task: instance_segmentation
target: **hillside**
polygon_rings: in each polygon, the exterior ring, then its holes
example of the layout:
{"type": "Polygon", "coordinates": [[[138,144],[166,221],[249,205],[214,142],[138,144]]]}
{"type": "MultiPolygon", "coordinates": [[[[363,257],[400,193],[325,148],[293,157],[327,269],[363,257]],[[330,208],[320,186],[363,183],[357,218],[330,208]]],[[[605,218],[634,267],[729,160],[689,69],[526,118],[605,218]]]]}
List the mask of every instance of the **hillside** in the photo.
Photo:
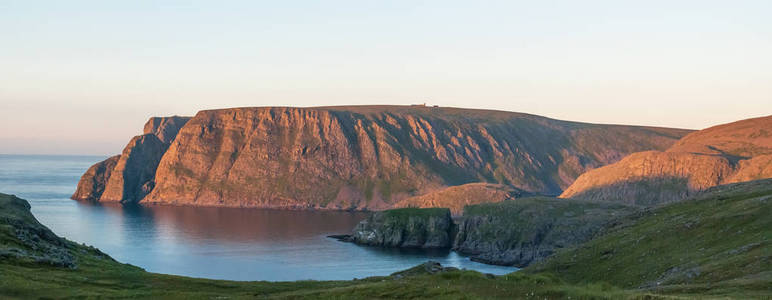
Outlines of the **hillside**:
{"type": "Polygon", "coordinates": [[[615,163],[589,171],[581,176],[561,194],[560,198],[571,198],[598,201],[611,201],[648,206],[668,202],[678,201],[713,186],[772,177],[772,115],[716,126],[689,134],[665,151],[646,151],[632,154],[615,163]]]}
{"type": "Polygon", "coordinates": [[[690,131],[674,129],[577,123],[512,112],[415,106],[353,106],[302,108],[276,107],[239,108],[202,111],[186,122],[169,122],[171,127],[182,126],[175,137],[172,130],[162,138],[148,130],[128,145],[110,174],[89,171],[82,177],[80,188],[72,198],[111,201],[216,206],[345,209],[384,209],[394,207],[400,200],[429,193],[451,186],[480,182],[498,184],[529,193],[557,195],[585,171],[615,162],[630,153],[646,150],[664,150],[690,131]],[[103,177],[109,177],[105,188],[100,187],[103,177]]]}
{"type": "Polygon", "coordinates": [[[448,268],[429,263],[387,276],[344,281],[248,282],[200,279],[150,273],[136,267],[116,262],[94,248],[76,244],[59,237],[37,222],[30,212],[27,201],[0,193],[0,298],[153,298],[198,299],[226,298],[233,299],[358,299],[367,298],[396,299],[415,298],[448,299],[621,299],[681,299],[685,298],[762,299],[772,297],[772,278],[770,260],[771,219],[772,179],[721,187],[693,199],[648,212],[621,222],[590,242],[561,251],[541,264],[503,276],[495,276],[448,268]]]}
{"type": "Polygon", "coordinates": [[[414,207],[433,208],[449,208],[453,215],[461,215],[465,206],[483,203],[492,203],[515,199],[525,194],[505,185],[486,183],[470,183],[457,186],[453,186],[449,187],[422,195],[411,197],[397,202],[394,206],[395,208],[414,207]]]}
{"type": "Polygon", "coordinates": [[[772,291],[772,197],[772,179],[714,187],[690,199],[639,214],[636,218],[623,219],[599,237],[574,249],[570,249],[559,253],[541,265],[531,267],[526,271],[534,273],[550,272],[572,283],[598,282],[603,281],[618,287],[636,289],[641,288],[664,293],[686,293],[717,294],[729,292],[737,293],[740,298],[769,296],[772,291]]]}
{"type": "Polygon", "coordinates": [[[453,242],[453,249],[463,254],[469,255],[474,261],[500,265],[513,265],[521,268],[533,263],[544,260],[559,249],[572,246],[589,240],[611,220],[624,217],[635,211],[632,207],[611,203],[597,203],[541,197],[528,197],[509,201],[471,205],[466,207],[458,225],[458,232],[453,242]]]}

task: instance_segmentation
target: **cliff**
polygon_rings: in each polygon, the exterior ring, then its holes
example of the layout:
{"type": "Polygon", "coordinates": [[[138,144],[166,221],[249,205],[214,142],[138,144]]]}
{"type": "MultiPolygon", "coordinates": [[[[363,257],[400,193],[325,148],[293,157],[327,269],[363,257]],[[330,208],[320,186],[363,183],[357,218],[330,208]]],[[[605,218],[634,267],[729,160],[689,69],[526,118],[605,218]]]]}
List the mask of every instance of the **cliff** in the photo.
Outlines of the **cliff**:
{"type": "Polygon", "coordinates": [[[136,203],[143,199],[155,186],[155,173],[159,162],[178,132],[190,118],[186,117],[173,116],[160,118],[156,117],[152,118],[145,124],[143,135],[133,137],[121,154],[107,159],[92,166],[82,177],[75,192],[71,198],[77,200],[108,202],[136,203]]]}
{"type": "Polygon", "coordinates": [[[598,201],[613,201],[646,206],[681,200],[713,186],[772,177],[772,116],[750,119],[713,127],[689,134],[664,152],[650,151],[631,154],[620,161],[585,173],[561,194],[560,198],[571,198],[598,201]]]}
{"type": "Polygon", "coordinates": [[[90,167],[82,176],[78,184],[75,192],[71,197],[72,199],[79,200],[84,200],[93,202],[98,201],[101,197],[114,168],[121,156],[119,155],[115,155],[90,167]]]}
{"type": "Polygon", "coordinates": [[[401,208],[373,213],[354,228],[353,234],[344,236],[331,236],[342,240],[365,245],[387,247],[420,248],[450,248],[455,228],[448,209],[438,208],[401,208]]]}
{"type": "Polygon", "coordinates": [[[466,206],[457,226],[451,218],[448,209],[432,208],[407,208],[387,210],[374,213],[355,227],[351,235],[335,235],[329,237],[364,245],[390,247],[450,248],[463,254],[471,256],[471,260],[491,264],[523,267],[542,260],[551,255],[558,249],[573,246],[589,240],[609,222],[636,212],[635,208],[618,204],[585,202],[542,197],[529,197],[495,203],[486,203],[466,206]]]}
{"type": "Polygon", "coordinates": [[[452,248],[462,254],[471,255],[471,260],[492,264],[523,267],[535,262],[540,261],[551,255],[558,249],[573,246],[591,239],[609,221],[633,213],[634,209],[622,205],[573,201],[542,197],[533,197],[509,201],[468,206],[464,210],[452,248]]]}
{"type": "Polygon", "coordinates": [[[131,163],[130,157],[138,153],[130,143],[131,153],[122,156],[117,165],[135,170],[116,168],[121,179],[109,180],[105,191],[124,191],[101,196],[100,201],[115,200],[148,203],[215,206],[380,210],[394,207],[401,200],[437,191],[447,187],[478,182],[497,184],[523,192],[556,195],[587,170],[615,162],[630,153],[646,150],[663,150],[690,131],[674,129],[576,123],[511,112],[415,106],[354,106],[302,108],[274,107],[242,108],[201,111],[186,123],[171,140],[164,133],[161,142],[171,141],[167,150],[145,140],[150,157],[138,159],[143,167],[131,163]],[[155,170],[151,172],[159,153],[162,154],[155,170]]]}

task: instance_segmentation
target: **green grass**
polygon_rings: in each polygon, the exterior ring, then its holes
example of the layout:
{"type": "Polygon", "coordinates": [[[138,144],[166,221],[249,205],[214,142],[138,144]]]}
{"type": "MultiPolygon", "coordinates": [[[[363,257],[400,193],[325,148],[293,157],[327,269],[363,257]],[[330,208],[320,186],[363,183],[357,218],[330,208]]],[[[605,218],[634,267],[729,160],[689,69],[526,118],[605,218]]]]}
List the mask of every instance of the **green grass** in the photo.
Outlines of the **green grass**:
{"type": "MultiPolygon", "coordinates": [[[[410,271],[404,276],[373,277],[359,280],[341,281],[245,282],[200,279],[150,273],[136,267],[116,262],[96,249],[76,244],[54,236],[30,214],[28,204],[17,198],[0,194],[0,250],[19,249],[22,257],[0,256],[0,298],[167,298],[171,299],[256,298],[297,299],[560,299],[611,299],[772,298],[772,275],[770,259],[772,179],[720,188],[693,199],[646,212],[620,222],[605,234],[576,248],[564,250],[542,264],[503,276],[493,276],[465,270],[456,270],[432,274],[410,271]],[[53,248],[66,251],[74,257],[75,267],[57,266],[25,257],[33,257],[53,248]]],[[[397,218],[417,214],[433,215],[448,212],[442,209],[417,209],[407,208],[390,211],[397,218]]],[[[471,209],[470,213],[483,214],[501,213],[496,206],[481,205],[471,209]]],[[[564,212],[571,212],[569,205],[564,212]]]]}
{"type": "Polygon", "coordinates": [[[719,187],[686,201],[651,210],[619,223],[603,235],[576,248],[563,251],[541,265],[528,268],[528,272],[551,272],[572,283],[604,282],[624,288],[642,288],[665,293],[696,293],[722,295],[728,294],[740,297],[769,297],[772,293],[772,267],[770,263],[772,252],[772,179],[719,187]]]}
{"type": "Polygon", "coordinates": [[[624,205],[608,203],[596,203],[568,200],[546,197],[528,197],[514,200],[465,206],[463,218],[482,218],[488,221],[478,229],[485,240],[496,239],[498,244],[507,243],[516,243],[524,241],[524,236],[530,236],[534,234],[534,229],[541,228],[554,228],[565,227],[570,230],[576,230],[580,227],[587,227],[587,232],[591,232],[590,228],[599,228],[610,219],[631,213],[633,209],[624,205]]]}

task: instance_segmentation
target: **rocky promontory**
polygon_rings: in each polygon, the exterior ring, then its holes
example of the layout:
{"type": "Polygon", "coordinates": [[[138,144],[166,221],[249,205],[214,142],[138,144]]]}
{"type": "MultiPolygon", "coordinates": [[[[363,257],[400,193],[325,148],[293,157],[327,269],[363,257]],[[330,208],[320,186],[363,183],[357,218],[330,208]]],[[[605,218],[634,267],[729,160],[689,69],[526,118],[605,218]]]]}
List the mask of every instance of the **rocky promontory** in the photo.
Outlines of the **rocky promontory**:
{"type": "MultiPolygon", "coordinates": [[[[133,139],[119,157],[113,170],[85,173],[73,199],[206,206],[379,210],[394,208],[402,200],[435,192],[449,187],[481,182],[501,186],[487,191],[513,190],[524,193],[558,195],[585,171],[615,162],[630,153],[647,150],[663,150],[690,131],[686,130],[633,126],[603,125],[561,121],[533,115],[512,112],[421,106],[348,106],[303,108],[281,107],[261,107],[222,109],[201,111],[191,118],[183,117],[155,118],[147,122],[143,135],[133,139]]],[[[459,210],[469,199],[458,199],[459,203],[446,206],[459,210]]],[[[491,201],[501,200],[505,193],[491,193],[491,201]]],[[[414,200],[421,205],[435,200],[428,197],[414,200]]],[[[113,162],[104,162],[106,168],[113,162]]]]}
{"type": "Polygon", "coordinates": [[[632,208],[618,204],[592,203],[544,197],[531,197],[516,200],[467,206],[458,226],[458,232],[454,240],[453,249],[462,254],[470,255],[472,260],[490,264],[523,267],[546,258],[554,253],[557,249],[569,247],[589,240],[609,222],[634,212],[632,208]]]}
{"type": "Polygon", "coordinates": [[[158,164],[178,132],[187,122],[191,118],[187,117],[172,116],[174,117],[153,117],[145,124],[143,134],[132,138],[121,154],[109,158],[92,166],[82,177],[75,192],[71,198],[77,200],[108,202],[137,203],[147,195],[155,186],[155,175],[158,164]]]}
{"type": "Polygon", "coordinates": [[[450,248],[462,254],[471,256],[472,260],[490,264],[523,267],[546,258],[554,253],[556,249],[569,247],[589,240],[609,222],[635,212],[634,208],[618,204],[585,202],[544,197],[530,197],[514,200],[466,206],[457,226],[451,218],[448,209],[433,208],[429,209],[408,208],[388,210],[374,213],[354,227],[352,235],[329,236],[343,241],[372,246],[418,248],[450,248]]]}
{"type": "Polygon", "coordinates": [[[331,236],[340,240],[365,245],[387,247],[418,248],[450,248],[455,230],[455,225],[451,217],[449,208],[403,208],[383,211],[373,213],[355,227],[351,235],[331,236]]]}

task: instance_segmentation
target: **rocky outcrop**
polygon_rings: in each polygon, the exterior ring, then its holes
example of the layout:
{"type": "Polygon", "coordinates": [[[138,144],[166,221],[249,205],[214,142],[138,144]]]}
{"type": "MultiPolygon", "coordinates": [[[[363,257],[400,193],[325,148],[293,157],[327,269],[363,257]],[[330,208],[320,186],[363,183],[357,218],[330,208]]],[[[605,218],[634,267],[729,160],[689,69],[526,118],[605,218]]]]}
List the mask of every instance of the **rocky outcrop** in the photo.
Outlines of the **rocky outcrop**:
{"type": "Polygon", "coordinates": [[[431,207],[450,208],[452,215],[461,215],[465,206],[484,203],[491,203],[504,201],[522,197],[525,193],[504,185],[487,183],[470,183],[457,186],[453,186],[418,196],[407,198],[395,204],[396,208],[409,207],[431,207]]]}
{"type": "Polygon", "coordinates": [[[151,191],[154,185],[154,177],[157,166],[162,156],[168,145],[164,143],[153,134],[145,134],[143,135],[134,137],[124,149],[106,185],[104,192],[99,199],[103,202],[111,202],[136,203],[151,191]]]}
{"type": "Polygon", "coordinates": [[[77,200],[108,202],[137,203],[142,199],[155,187],[155,173],[159,162],[178,132],[190,118],[186,117],[173,116],[160,118],[156,117],[150,119],[144,126],[144,134],[133,138],[124,149],[121,155],[114,156],[94,165],[82,176],[77,189],[71,198],[77,200]]]}
{"type": "Polygon", "coordinates": [[[345,241],[365,245],[387,247],[418,248],[450,248],[455,228],[449,210],[441,208],[403,208],[372,213],[367,219],[360,222],[354,229],[352,235],[336,236],[330,236],[345,241]]]}
{"type": "Polygon", "coordinates": [[[169,117],[153,117],[149,119],[144,126],[143,133],[146,134],[154,134],[163,144],[170,144],[175,138],[179,131],[190,119],[190,117],[174,116],[169,117]]]}
{"type": "Polygon", "coordinates": [[[557,249],[572,246],[589,240],[611,220],[631,213],[635,210],[626,206],[615,204],[581,202],[551,198],[539,197],[537,198],[525,198],[512,201],[467,206],[461,219],[453,245],[453,249],[461,253],[470,255],[472,260],[490,264],[524,267],[534,262],[540,261],[554,253],[557,249]]]}
{"type": "Polygon", "coordinates": [[[374,213],[354,227],[352,234],[329,236],[338,240],[371,246],[419,248],[450,248],[462,254],[471,256],[472,260],[489,264],[523,267],[546,258],[554,253],[556,249],[570,247],[589,240],[608,223],[637,211],[634,207],[611,203],[585,202],[544,197],[529,197],[494,203],[488,203],[466,206],[462,217],[458,218],[458,226],[452,220],[448,209],[433,208],[429,209],[408,208],[389,210],[374,213]]]}
{"type": "Polygon", "coordinates": [[[112,172],[120,157],[120,155],[115,155],[90,167],[82,176],[74,193],[71,198],[75,200],[90,201],[98,201],[103,193],[112,172]]]}
{"type": "MultiPolygon", "coordinates": [[[[201,111],[180,128],[176,137],[170,138],[185,119],[151,120],[146,126],[146,134],[153,134],[163,143],[170,141],[170,147],[163,154],[152,177],[149,170],[123,171],[122,174],[142,174],[138,180],[115,180],[117,185],[124,184],[124,192],[101,198],[123,201],[188,205],[245,207],[380,210],[394,207],[402,200],[440,190],[446,187],[478,182],[497,184],[522,192],[557,195],[584,171],[616,161],[631,152],[654,149],[663,150],[689,131],[684,130],[628,126],[600,125],[560,121],[532,115],[508,112],[415,106],[363,106],[300,108],[275,107],[241,108],[201,111]],[[150,193],[139,199],[149,189],[150,193]]],[[[144,159],[146,167],[154,165],[155,157],[144,159]]],[[[460,202],[448,207],[462,207],[460,202]]]]}
{"type": "Polygon", "coordinates": [[[580,177],[562,193],[561,198],[571,198],[598,201],[610,201],[647,206],[676,201],[686,198],[710,187],[725,184],[772,177],[772,116],[750,119],[713,127],[690,134],[675,144],[665,152],[651,151],[632,154],[616,163],[590,171],[580,177]]]}

